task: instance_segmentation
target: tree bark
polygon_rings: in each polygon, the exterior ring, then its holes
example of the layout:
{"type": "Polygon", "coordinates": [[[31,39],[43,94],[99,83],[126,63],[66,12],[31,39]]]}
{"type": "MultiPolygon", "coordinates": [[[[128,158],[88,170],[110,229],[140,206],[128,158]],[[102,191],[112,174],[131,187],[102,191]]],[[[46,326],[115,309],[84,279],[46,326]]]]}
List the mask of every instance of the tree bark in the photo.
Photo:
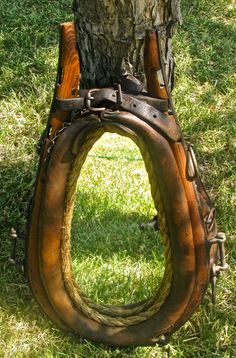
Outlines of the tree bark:
{"type": "Polygon", "coordinates": [[[81,87],[101,87],[110,86],[119,80],[121,74],[129,73],[144,81],[144,75],[143,58],[145,34],[146,30],[161,30],[162,45],[165,56],[166,71],[169,82],[172,88],[174,63],[172,53],[172,37],[175,32],[177,24],[181,22],[180,0],[95,0],[91,1],[83,0],[74,0],[74,8],[82,70],[81,87]]]}

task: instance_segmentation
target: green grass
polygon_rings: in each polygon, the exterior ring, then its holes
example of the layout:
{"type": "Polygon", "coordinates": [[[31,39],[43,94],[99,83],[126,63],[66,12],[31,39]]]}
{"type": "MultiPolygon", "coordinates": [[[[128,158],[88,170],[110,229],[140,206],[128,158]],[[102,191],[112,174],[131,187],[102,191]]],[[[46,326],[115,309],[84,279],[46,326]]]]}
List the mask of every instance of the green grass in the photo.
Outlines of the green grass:
{"type": "Polygon", "coordinates": [[[150,187],[142,158],[136,145],[129,139],[113,134],[105,134],[101,140],[94,146],[83,168],[78,184],[78,192],[72,228],[72,252],[74,272],[84,290],[96,300],[101,301],[100,297],[108,303],[120,303],[131,302],[147,298],[153,294],[163,274],[164,261],[163,250],[158,233],[148,230],[139,230],[140,223],[147,221],[155,215],[155,211],[150,192],[150,187]],[[109,153],[109,157],[101,157],[100,153],[109,153]]]}
{"type": "MultiPolygon", "coordinates": [[[[236,357],[235,310],[235,266],[236,262],[235,243],[236,167],[235,163],[236,143],[236,93],[235,89],[236,19],[235,0],[206,0],[182,1],[184,23],[174,40],[176,63],[176,84],[174,96],[184,134],[195,146],[204,182],[216,204],[219,228],[225,231],[228,239],[226,247],[230,269],[222,275],[217,288],[218,304],[212,307],[208,293],[198,311],[184,327],[174,334],[169,344],[164,347],[141,347],[111,350],[85,341],[78,343],[63,335],[42,315],[24,279],[8,262],[10,246],[9,233],[11,226],[15,227],[23,236],[28,204],[32,193],[38,159],[34,149],[48,116],[56,73],[58,45],[57,23],[72,19],[70,1],[9,1],[1,0],[0,7],[0,207],[0,357],[135,357],[139,358],[160,357],[236,357]]],[[[154,211],[149,192],[149,186],[138,150],[131,142],[120,137],[106,135],[96,145],[85,164],[79,183],[78,195],[72,229],[73,253],[73,269],[78,280],[86,292],[98,302],[127,302],[144,298],[152,294],[162,275],[163,267],[162,247],[157,233],[138,230],[139,223],[152,217],[154,211]]]]}

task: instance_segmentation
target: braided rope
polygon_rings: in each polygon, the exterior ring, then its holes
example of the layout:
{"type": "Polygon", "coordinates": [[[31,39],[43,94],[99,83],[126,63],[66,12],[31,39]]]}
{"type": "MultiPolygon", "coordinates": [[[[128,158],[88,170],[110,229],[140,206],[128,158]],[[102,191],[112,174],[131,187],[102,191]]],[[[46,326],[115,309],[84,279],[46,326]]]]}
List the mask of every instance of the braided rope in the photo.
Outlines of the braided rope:
{"type": "MultiPolygon", "coordinates": [[[[64,216],[62,231],[62,237],[61,256],[63,277],[66,289],[76,307],[83,312],[86,316],[110,326],[127,326],[137,324],[148,319],[158,311],[164,302],[170,291],[173,273],[172,270],[172,261],[170,245],[168,234],[168,229],[163,206],[158,188],[158,184],[155,177],[151,158],[149,153],[146,149],[145,145],[141,139],[130,135],[131,139],[138,145],[142,154],[150,182],[152,195],[157,212],[160,226],[160,230],[164,246],[165,266],[165,272],[161,283],[155,294],[152,298],[139,302],[131,308],[123,306],[117,306],[102,304],[97,304],[90,300],[80,288],[75,281],[72,275],[71,263],[70,242],[71,223],[76,195],[76,185],[84,162],[88,153],[94,144],[106,130],[103,127],[88,135],[78,155],[72,164],[68,177],[64,216]]],[[[120,132],[117,128],[115,131],[120,132]]]]}

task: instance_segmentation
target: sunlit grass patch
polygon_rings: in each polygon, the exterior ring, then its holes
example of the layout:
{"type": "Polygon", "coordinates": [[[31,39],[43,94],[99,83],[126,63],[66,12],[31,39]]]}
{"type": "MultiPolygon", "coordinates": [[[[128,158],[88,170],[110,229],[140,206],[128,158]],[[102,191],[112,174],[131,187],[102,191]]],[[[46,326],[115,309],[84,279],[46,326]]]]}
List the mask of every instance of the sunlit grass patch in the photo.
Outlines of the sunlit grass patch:
{"type": "Polygon", "coordinates": [[[140,229],[140,223],[151,220],[155,214],[155,210],[150,191],[150,186],[145,168],[139,151],[135,144],[129,139],[112,134],[106,134],[96,143],[84,165],[78,184],[77,199],[75,205],[72,229],[72,252],[74,273],[79,285],[92,297],[100,301],[104,300],[110,303],[123,303],[148,298],[156,291],[164,270],[164,261],[162,244],[159,233],[140,229]]]}
{"type": "MultiPolygon", "coordinates": [[[[177,64],[174,97],[185,137],[194,143],[203,179],[216,205],[219,229],[225,231],[227,236],[226,251],[230,268],[219,280],[217,290],[217,306],[211,306],[209,290],[202,305],[188,323],[177,332],[166,347],[142,347],[123,349],[110,349],[84,341],[78,341],[63,334],[42,314],[23,279],[8,262],[10,246],[9,233],[11,226],[16,227],[23,236],[28,204],[32,193],[38,159],[34,149],[47,119],[55,81],[58,50],[58,37],[57,24],[73,19],[70,1],[10,1],[2,0],[0,6],[0,210],[0,357],[126,357],[149,358],[184,357],[231,358],[236,356],[235,321],[235,267],[236,261],[235,244],[236,167],[235,163],[236,141],[235,49],[236,19],[234,1],[223,0],[182,2],[184,24],[174,39],[175,59],[177,64]]],[[[139,223],[150,219],[155,212],[150,195],[150,189],[141,157],[135,146],[127,145],[121,137],[106,136],[98,142],[94,152],[90,152],[80,179],[72,229],[73,267],[76,278],[88,295],[98,302],[120,302],[135,301],[151,295],[162,276],[164,266],[161,241],[157,232],[139,230],[139,223]]]]}

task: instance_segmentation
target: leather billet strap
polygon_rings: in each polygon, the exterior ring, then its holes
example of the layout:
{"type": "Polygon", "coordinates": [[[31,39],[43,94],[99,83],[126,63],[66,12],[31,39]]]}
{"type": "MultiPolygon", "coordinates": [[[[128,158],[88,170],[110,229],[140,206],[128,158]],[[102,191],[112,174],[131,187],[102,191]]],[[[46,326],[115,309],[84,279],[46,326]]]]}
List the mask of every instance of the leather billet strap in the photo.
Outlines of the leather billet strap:
{"type": "MultiPolygon", "coordinates": [[[[92,98],[93,106],[97,106],[104,102],[108,102],[112,104],[118,104],[116,103],[122,104],[121,98],[119,98],[119,92],[117,89],[109,88],[100,88],[102,89],[80,90],[80,97],[67,99],[56,98],[55,102],[55,106],[60,110],[81,110],[86,106],[86,102],[92,94],[92,98]]],[[[168,102],[167,100],[159,99],[148,96],[144,94],[135,95],[136,99],[148,104],[153,107],[159,111],[163,112],[167,112],[169,108],[168,102]]],[[[134,95],[127,94],[125,96],[133,99],[134,95]]],[[[124,93],[121,93],[122,98],[124,93]]]]}
{"type": "Polygon", "coordinates": [[[162,132],[168,138],[173,141],[178,141],[181,136],[180,130],[175,121],[165,114],[163,112],[168,110],[168,101],[154,98],[143,95],[138,95],[136,96],[124,93],[116,89],[108,88],[85,90],[80,91],[81,97],[70,99],[63,99],[55,98],[55,108],[59,110],[68,111],[79,111],[85,109],[87,109],[93,112],[100,111],[100,112],[106,109],[113,108],[121,109],[133,114],[145,122],[151,125],[155,129],[162,132]]]}

